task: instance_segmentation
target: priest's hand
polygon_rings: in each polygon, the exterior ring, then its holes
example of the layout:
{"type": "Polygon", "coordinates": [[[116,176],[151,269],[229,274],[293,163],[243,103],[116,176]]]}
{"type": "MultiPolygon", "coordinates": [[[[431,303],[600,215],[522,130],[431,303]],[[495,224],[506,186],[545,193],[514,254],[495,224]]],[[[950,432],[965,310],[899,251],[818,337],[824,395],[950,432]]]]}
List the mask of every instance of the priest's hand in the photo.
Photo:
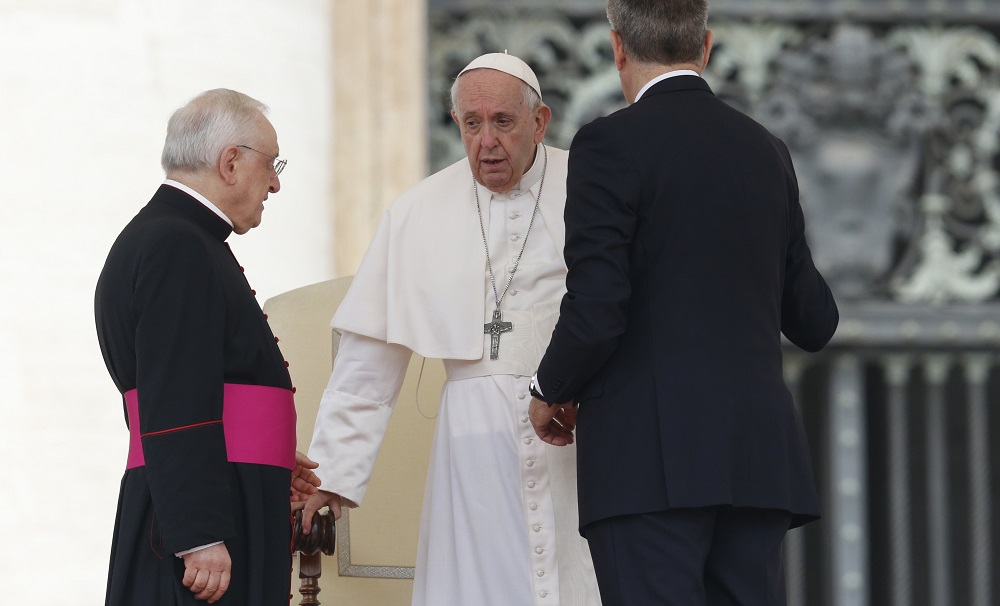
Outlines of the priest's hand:
{"type": "Polygon", "coordinates": [[[316,494],[321,483],[320,479],[312,470],[318,468],[318,463],[311,460],[301,452],[296,451],[296,465],[292,472],[290,495],[292,510],[301,509],[309,497],[316,494]]]}
{"type": "Polygon", "coordinates": [[[231,559],[224,542],[207,548],[192,552],[184,555],[185,572],[181,583],[193,592],[197,600],[204,600],[213,603],[221,599],[230,585],[231,571],[231,559]]]}
{"type": "Polygon", "coordinates": [[[571,403],[550,406],[546,403],[533,397],[529,407],[529,419],[538,437],[545,442],[557,446],[572,444],[574,440],[573,431],[575,429],[577,410],[571,403]]]}
{"type": "Polygon", "coordinates": [[[343,499],[340,495],[320,489],[316,494],[310,496],[304,505],[302,519],[302,528],[304,534],[310,534],[312,527],[312,520],[313,516],[317,511],[327,505],[333,514],[335,520],[339,520],[342,515],[342,508],[345,502],[350,503],[347,499],[343,499]]]}

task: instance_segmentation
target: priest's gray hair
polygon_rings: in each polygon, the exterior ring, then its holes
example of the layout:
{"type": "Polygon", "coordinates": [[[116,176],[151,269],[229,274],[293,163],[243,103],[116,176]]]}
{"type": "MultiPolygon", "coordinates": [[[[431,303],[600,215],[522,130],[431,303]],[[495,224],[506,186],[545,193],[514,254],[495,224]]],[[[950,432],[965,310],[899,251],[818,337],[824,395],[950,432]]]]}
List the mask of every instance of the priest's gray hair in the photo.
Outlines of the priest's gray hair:
{"type": "Polygon", "coordinates": [[[639,62],[663,65],[673,65],[685,63],[699,63],[703,57],[708,15],[708,0],[607,0],[607,16],[612,29],[620,35],[627,55],[639,62]]]}
{"type": "MultiPolygon", "coordinates": [[[[522,86],[523,101],[530,111],[537,108],[543,104],[540,97],[532,87],[518,78],[518,80],[522,86]]],[[[452,84],[450,92],[451,108],[452,112],[458,113],[458,88],[461,77],[470,72],[465,72],[457,77],[452,84]]],[[[482,70],[488,68],[478,68],[482,70]]]]}
{"type": "Polygon", "coordinates": [[[251,144],[259,134],[258,115],[268,113],[268,106],[242,93],[227,89],[214,89],[202,93],[173,113],[168,123],[167,132],[161,157],[161,166],[168,175],[174,171],[195,172],[215,167],[222,152],[229,145],[251,144]]]}

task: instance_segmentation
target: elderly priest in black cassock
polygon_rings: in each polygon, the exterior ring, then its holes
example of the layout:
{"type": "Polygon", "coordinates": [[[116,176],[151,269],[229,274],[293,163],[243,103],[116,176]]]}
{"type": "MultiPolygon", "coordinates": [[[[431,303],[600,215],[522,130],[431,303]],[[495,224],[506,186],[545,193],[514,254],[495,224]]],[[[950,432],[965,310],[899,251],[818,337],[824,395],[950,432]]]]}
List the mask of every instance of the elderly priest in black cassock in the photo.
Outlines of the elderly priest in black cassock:
{"type": "Polygon", "coordinates": [[[265,116],[266,106],[240,93],[219,88],[201,94],[171,116],[161,161],[167,177],[149,202],[124,229],[111,249],[97,286],[95,304],[97,331],[107,368],[123,396],[130,435],[128,459],[122,483],[112,549],[106,600],[108,606],[149,606],[212,603],[245,606],[275,606],[289,601],[291,556],[290,549],[289,498],[315,491],[311,462],[296,453],[293,390],[285,362],[252,291],[225,239],[232,233],[243,234],[260,223],[267,194],[277,192],[282,167],[275,129],[265,116]]]}

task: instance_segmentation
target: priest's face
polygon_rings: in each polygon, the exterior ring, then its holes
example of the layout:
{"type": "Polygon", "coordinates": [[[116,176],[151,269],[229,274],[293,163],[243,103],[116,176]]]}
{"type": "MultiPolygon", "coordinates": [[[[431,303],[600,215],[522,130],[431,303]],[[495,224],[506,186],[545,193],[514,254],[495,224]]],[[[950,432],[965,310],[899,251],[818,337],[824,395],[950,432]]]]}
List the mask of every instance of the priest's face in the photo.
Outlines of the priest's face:
{"type": "Polygon", "coordinates": [[[460,76],[452,117],[459,126],[469,162],[476,181],[495,192],[502,192],[514,188],[533,163],[537,144],[542,141],[551,113],[547,106],[541,105],[533,109],[525,102],[524,89],[526,85],[518,78],[494,69],[475,69],[460,76]]]}
{"type": "Polygon", "coordinates": [[[274,160],[279,154],[276,132],[270,122],[262,114],[258,116],[256,134],[252,141],[239,148],[241,153],[240,164],[240,181],[237,199],[227,214],[233,223],[235,233],[243,234],[261,223],[264,204],[269,194],[279,192],[280,182],[274,167],[274,160]]]}

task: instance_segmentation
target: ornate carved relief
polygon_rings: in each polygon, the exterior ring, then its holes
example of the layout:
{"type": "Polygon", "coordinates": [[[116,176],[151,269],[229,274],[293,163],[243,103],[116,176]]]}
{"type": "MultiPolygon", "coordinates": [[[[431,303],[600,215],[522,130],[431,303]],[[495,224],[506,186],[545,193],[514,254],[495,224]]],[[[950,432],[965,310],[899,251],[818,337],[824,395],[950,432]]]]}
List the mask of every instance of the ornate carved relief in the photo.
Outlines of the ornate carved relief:
{"type": "Polygon", "coordinates": [[[718,94],[755,117],[786,141],[796,162],[803,206],[810,220],[810,241],[818,265],[831,282],[839,296],[856,298],[886,295],[886,282],[895,265],[894,237],[902,230],[902,215],[909,204],[920,161],[919,116],[925,114],[924,105],[910,96],[910,65],[907,58],[863,26],[841,25],[823,33],[810,35],[788,26],[769,26],[767,36],[755,37],[755,26],[732,24],[718,28],[718,52],[707,75],[718,94]]]}

